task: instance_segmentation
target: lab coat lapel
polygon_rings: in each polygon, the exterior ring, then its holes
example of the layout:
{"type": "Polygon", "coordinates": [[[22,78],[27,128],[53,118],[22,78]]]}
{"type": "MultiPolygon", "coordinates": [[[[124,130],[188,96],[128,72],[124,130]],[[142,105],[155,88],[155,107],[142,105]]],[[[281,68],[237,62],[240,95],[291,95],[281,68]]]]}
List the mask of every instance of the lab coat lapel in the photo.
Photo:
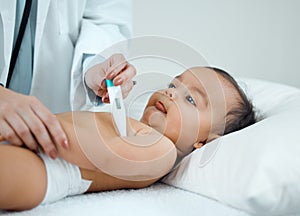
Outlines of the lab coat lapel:
{"type": "Polygon", "coordinates": [[[0,54],[0,81],[1,83],[5,83],[7,77],[9,65],[10,58],[12,50],[14,34],[15,19],[16,13],[16,1],[14,0],[10,0],[8,1],[2,1],[0,5],[0,29],[0,35],[0,41],[0,54]]]}
{"type": "Polygon", "coordinates": [[[36,27],[35,42],[34,63],[33,70],[33,74],[34,76],[36,62],[38,61],[38,55],[40,47],[43,34],[44,30],[45,22],[48,12],[49,6],[51,0],[41,0],[43,1],[38,1],[37,10],[37,20],[36,27]]]}

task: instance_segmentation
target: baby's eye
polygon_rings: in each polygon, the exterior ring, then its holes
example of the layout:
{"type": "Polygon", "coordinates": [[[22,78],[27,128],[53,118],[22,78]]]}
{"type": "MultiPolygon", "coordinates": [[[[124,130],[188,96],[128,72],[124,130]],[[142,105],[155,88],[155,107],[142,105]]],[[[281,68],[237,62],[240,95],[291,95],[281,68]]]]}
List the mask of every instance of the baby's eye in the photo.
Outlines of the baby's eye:
{"type": "Polygon", "coordinates": [[[172,83],[171,82],[168,86],[168,88],[176,88],[176,86],[172,83]]]}
{"type": "Polygon", "coordinates": [[[189,95],[190,96],[186,96],[186,100],[193,105],[196,106],[196,104],[193,98],[189,95]]]}

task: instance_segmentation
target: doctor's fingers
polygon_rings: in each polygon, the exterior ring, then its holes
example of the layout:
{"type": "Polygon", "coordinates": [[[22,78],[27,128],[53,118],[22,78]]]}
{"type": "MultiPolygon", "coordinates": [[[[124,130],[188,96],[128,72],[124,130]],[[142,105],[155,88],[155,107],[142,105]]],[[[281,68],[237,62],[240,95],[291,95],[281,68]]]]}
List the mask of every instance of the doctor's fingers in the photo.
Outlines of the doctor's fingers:
{"type": "Polygon", "coordinates": [[[121,54],[114,54],[108,59],[109,67],[106,73],[106,79],[112,79],[118,75],[118,74],[124,70],[124,68],[128,66],[129,64],[126,60],[124,56],[121,54]]]}
{"type": "MultiPolygon", "coordinates": [[[[32,135],[36,140],[36,142],[37,140],[39,147],[40,145],[47,155],[54,159],[57,155],[57,152],[55,144],[49,133],[49,131],[46,126],[33,110],[29,107],[27,111],[22,113],[21,112],[22,117],[29,128],[32,135]]],[[[28,142],[24,141],[27,146],[28,146],[28,142]]]]}
{"type": "Polygon", "coordinates": [[[22,141],[15,132],[13,128],[9,125],[7,121],[3,119],[1,119],[0,124],[0,133],[2,138],[7,141],[14,145],[20,146],[24,143],[22,141]]]}
{"type": "MultiPolygon", "coordinates": [[[[127,97],[129,93],[132,89],[136,82],[131,80],[131,79],[129,80],[125,83],[122,85],[121,86],[122,94],[123,98],[126,98],[127,97]]],[[[105,92],[105,95],[102,91],[101,98],[102,96],[102,101],[105,103],[110,103],[108,92],[105,92]]]]}
{"type": "Polygon", "coordinates": [[[48,155],[52,157],[56,157],[57,152],[53,143],[52,140],[58,145],[63,146],[66,150],[68,147],[68,142],[67,137],[58,120],[56,116],[49,111],[46,107],[38,101],[37,101],[31,105],[31,107],[36,116],[39,121],[36,121],[36,123],[40,123],[43,125],[36,128],[41,129],[37,131],[42,142],[38,140],[45,150],[48,155]],[[39,131],[42,129],[44,131],[39,131]]]}
{"type": "Polygon", "coordinates": [[[132,85],[133,83],[132,79],[136,74],[136,70],[134,66],[130,64],[129,63],[125,69],[124,67],[124,70],[116,76],[113,80],[114,85],[123,85],[130,81],[132,85]]]}
{"type": "Polygon", "coordinates": [[[20,140],[22,140],[22,143],[10,141],[13,143],[11,144],[19,145],[19,146],[23,144],[23,143],[30,149],[36,152],[37,152],[38,148],[38,144],[35,139],[32,133],[31,134],[31,130],[24,120],[24,116],[20,115],[19,114],[19,113],[14,112],[8,115],[7,114],[6,120],[20,140]]]}
{"type": "Polygon", "coordinates": [[[121,86],[122,94],[123,98],[126,98],[132,89],[135,83],[135,82],[130,79],[131,80],[129,80],[122,85],[121,86]]]}

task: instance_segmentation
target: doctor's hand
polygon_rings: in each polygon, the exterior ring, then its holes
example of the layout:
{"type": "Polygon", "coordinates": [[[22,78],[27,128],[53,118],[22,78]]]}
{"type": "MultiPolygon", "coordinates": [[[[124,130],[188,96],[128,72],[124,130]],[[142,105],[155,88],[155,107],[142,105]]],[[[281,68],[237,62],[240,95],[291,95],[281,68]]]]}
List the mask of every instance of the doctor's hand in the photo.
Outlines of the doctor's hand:
{"type": "Polygon", "coordinates": [[[128,63],[125,58],[122,54],[115,54],[103,62],[94,66],[86,72],[85,77],[85,82],[88,87],[93,90],[96,95],[102,97],[102,101],[106,103],[109,102],[108,93],[105,81],[105,79],[112,79],[115,86],[119,85],[121,86],[123,98],[127,97],[127,96],[133,87],[134,83],[132,79],[136,74],[136,70],[134,66],[128,63]]]}
{"type": "Polygon", "coordinates": [[[66,148],[68,147],[67,137],[55,115],[50,112],[40,101],[33,96],[22,95],[0,86],[0,134],[2,138],[14,145],[18,146],[25,145],[30,149],[36,152],[38,151],[38,146],[40,145],[48,156],[54,159],[57,155],[57,152],[55,144],[60,145],[66,148]]]}

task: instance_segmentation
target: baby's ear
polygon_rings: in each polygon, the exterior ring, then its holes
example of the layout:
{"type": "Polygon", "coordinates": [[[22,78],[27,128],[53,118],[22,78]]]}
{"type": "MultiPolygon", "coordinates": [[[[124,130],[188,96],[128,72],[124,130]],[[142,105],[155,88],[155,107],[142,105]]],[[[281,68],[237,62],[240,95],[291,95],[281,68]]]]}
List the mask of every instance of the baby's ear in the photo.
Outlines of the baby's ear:
{"type": "Polygon", "coordinates": [[[209,142],[213,141],[213,140],[218,138],[221,136],[217,134],[210,134],[206,142],[206,143],[209,142]]]}
{"type": "Polygon", "coordinates": [[[193,148],[196,149],[200,148],[204,145],[206,144],[202,142],[196,142],[195,144],[194,142],[193,148]]]}
{"type": "Polygon", "coordinates": [[[210,134],[207,140],[206,140],[202,142],[200,141],[193,144],[193,146],[195,149],[200,148],[206,144],[207,143],[211,141],[220,137],[220,135],[214,134],[210,134]]]}

